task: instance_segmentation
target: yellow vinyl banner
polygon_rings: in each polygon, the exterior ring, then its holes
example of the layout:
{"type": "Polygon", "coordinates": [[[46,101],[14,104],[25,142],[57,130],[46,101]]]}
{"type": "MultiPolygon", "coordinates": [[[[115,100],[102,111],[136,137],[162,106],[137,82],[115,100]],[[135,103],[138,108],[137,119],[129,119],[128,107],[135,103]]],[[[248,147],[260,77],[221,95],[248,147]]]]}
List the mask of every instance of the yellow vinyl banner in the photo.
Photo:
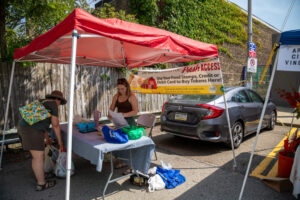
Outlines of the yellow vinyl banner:
{"type": "Polygon", "coordinates": [[[133,71],[130,75],[128,81],[131,87],[131,90],[136,93],[168,94],[215,94],[222,95],[224,90],[222,77],[220,64],[218,60],[216,61],[203,62],[196,64],[182,67],[163,70],[145,70],[133,71]]]}

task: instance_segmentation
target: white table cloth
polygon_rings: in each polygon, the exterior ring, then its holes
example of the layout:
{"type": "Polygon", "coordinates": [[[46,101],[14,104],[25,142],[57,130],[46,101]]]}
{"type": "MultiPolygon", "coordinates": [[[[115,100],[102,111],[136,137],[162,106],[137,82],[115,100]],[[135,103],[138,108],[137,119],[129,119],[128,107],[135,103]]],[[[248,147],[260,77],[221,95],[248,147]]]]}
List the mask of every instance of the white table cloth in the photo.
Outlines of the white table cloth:
{"type": "MultiPolygon", "coordinates": [[[[82,133],[79,132],[76,126],[73,126],[73,133],[72,148],[73,152],[82,157],[88,160],[93,164],[96,165],[96,170],[101,172],[102,168],[102,164],[104,159],[104,153],[113,152],[113,154],[123,158],[129,158],[129,149],[131,149],[132,155],[133,168],[147,174],[151,161],[155,146],[154,142],[148,137],[144,136],[137,140],[131,140],[124,144],[117,144],[107,143],[104,137],[96,134],[98,132],[82,133]]],[[[61,126],[62,135],[64,143],[66,146],[67,136],[67,123],[61,126]]]]}

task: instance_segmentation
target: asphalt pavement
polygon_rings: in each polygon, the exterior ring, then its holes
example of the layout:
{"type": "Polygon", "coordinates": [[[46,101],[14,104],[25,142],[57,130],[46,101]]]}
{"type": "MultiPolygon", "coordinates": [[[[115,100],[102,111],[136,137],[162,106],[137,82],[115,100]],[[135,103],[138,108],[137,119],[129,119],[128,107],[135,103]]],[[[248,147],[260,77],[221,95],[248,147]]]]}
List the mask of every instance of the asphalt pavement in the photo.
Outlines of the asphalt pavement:
{"type": "MultiPolygon", "coordinates": [[[[131,200],[148,199],[203,199],[224,200],[238,199],[241,188],[255,138],[255,134],[246,137],[240,147],[235,152],[237,168],[233,171],[233,152],[224,144],[204,142],[183,138],[173,136],[160,131],[159,124],[153,129],[153,140],[156,144],[158,159],[151,162],[151,167],[160,165],[160,160],[171,164],[174,169],[179,169],[186,178],[186,182],[179,186],[173,189],[166,189],[152,193],[148,192],[146,187],[139,187],[131,184],[128,179],[121,180],[108,186],[106,199],[133,199],[131,200]]],[[[3,167],[0,173],[0,200],[56,200],[65,199],[65,179],[57,179],[57,185],[50,189],[40,192],[35,192],[35,181],[33,173],[31,169],[31,161],[29,153],[20,149],[20,144],[14,145],[9,151],[4,152],[3,167]]],[[[76,174],[71,177],[71,192],[70,199],[75,200],[98,200],[102,199],[102,192],[110,171],[109,163],[104,163],[102,173],[96,171],[95,166],[88,161],[73,154],[73,160],[76,170],[76,174]]],[[[289,131],[292,119],[292,115],[289,111],[279,108],[277,125],[273,131],[262,131],[259,136],[250,172],[267,156],[289,131]]],[[[268,186],[255,177],[249,176],[246,185],[243,199],[282,199],[286,200],[291,199],[295,199],[290,192],[284,193],[279,193],[268,186]]],[[[115,170],[115,176],[120,176],[127,168],[115,170]]],[[[293,126],[300,127],[300,121],[294,119],[293,126]]]]}
{"type": "MultiPolygon", "coordinates": [[[[160,160],[171,164],[174,168],[179,169],[186,178],[186,182],[179,186],[173,189],[166,189],[149,193],[146,187],[140,187],[132,185],[128,179],[121,180],[108,186],[106,199],[196,199],[238,199],[246,168],[255,136],[254,135],[246,138],[240,148],[236,150],[236,157],[238,168],[235,172],[232,168],[233,164],[232,153],[225,145],[204,142],[179,138],[159,131],[159,126],[156,126],[153,133],[153,139],[157,146],[158,160],[152,161],[151,166],[160,165],[160,160]]],[[[31,167],[30,157],[27,152],[11,150],[5,154],[2,171],[0,171],[0,199],[3,200],[56,200],[65,198],[65,179],[57,179],[57,185],[53,188],[40,192],[34,191],[35,182],[31,167]]],[[[102,199],[102,192],[110,170],[109,163],[105,163],[101,173],[96,171],[95,167],[88,161],[73,154],[73,160],[76,169],[76,173],[71,179],[71,200],[97,200],[102,199]]],[[[252,169],[264,158],[281,139],[290,128],[287,126],[276,126],[275,131],[264,131],[260,134],[259,139],[255,153],[252,169]]],[[[258,179],[254,177],[249,177],[246,186],[243,199],[295,199],[290,193],[279,193],[266,185],[258,179]]],[[[117,176],[121,174],[125,169],[120,169],[115,171],[117,176]]]]}

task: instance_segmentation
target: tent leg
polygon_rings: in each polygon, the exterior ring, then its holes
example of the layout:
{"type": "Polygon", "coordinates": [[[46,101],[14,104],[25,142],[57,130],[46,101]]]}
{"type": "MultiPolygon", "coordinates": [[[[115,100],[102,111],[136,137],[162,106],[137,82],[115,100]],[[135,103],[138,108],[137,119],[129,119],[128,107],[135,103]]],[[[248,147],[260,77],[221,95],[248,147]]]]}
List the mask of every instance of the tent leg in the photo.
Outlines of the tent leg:
{"type": "MultiPolygon", "coordinates": [[[[230,122],[230,118],[229,115],[227,102],[225,96],[225,92],[224,90],[223,97],[225,108],[227,122],[228,124],[229,132],[231,143],[232,150],[234,163],[233,164],[233,170],[236,170],[237,166],[236,161],[235,152],[233,142],[232,131],[230,122]]],[[[224,86],[222,74],[222,73],[221,71],[221,75],[222,85],[224,86]]]]}
{"type": "Polygon", "coordinates": [[[10,78],[10,82],[8,94],[6,107],[5,114],[4,126],[2,134],[1,148],[0,165],[0,171],[2,168],[2,160],[4,147],[4,143],[5,139],[6,129],[8,118],[8,113],[10,100],[12,87],[13,81],[14,72],[15,66],[15,60],[14,60],[12,65],[12,69],[10,78]]]}
{"type": "Polygon", "coordinates": [[[242,197],[247,179],[249,172],[251,164],[256,146],[258,138],[262,124],[263,118],[264,117],[266,108],[269,100],[270,94],[271,89],[273,81],[274,78],[277,65],[278,57],[278,52],[276,55],[274,67],[273,66],[271,77],[268,88],[265,100],[263,107],[263,109],[260,118],[259,124],[257,130],[255,139],[251,153],[249,161],[246,172],[244,178],[242,187],[240,192],[239,199],[240,200],[242,199],[242,197]]]}
{"type": "Polygon", "coordinates": [[[77,43],[77,39],[78,33],[77,35],[77,30],[73,30],[72,41],[72,48],[71,67],[70,81],[69,92],[69,96],[68,115],[68,128],[67,147],[67,167],[66,184],[65,199],[68,200],[70,199],[70,181],[72,153],[72,121],[73,117],[74,91],[75,72],[76,64],[76,55],[77,43]]]}
{"type": "Polygon", "coordinates": [[[225,90],[223,96],[224,102],[226,115],[229,131],[230,137],[232,150],[234,163],[233,164],[233,170],[236,170],[237,167],[236,160],[235,152],[233,143],[233,139],[231,126],[229,114],[228,109],[227,102],[225,96],[225,90]]]}

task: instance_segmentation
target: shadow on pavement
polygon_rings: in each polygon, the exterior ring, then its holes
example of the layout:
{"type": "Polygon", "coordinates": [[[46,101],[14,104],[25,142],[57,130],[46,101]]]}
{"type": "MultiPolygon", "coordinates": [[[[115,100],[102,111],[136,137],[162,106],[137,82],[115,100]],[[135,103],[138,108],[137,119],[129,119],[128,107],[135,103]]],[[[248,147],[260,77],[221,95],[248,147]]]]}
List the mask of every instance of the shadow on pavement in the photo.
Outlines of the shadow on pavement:
{"type": "MultiPolygon", "coordinates": [[[[216,200],[233,199],[238,199],[239,195],[242,185],[250,154],[248,153],[242,153],[236,158],[238,165],[237,171],[233,172],[232,168],[233,160],[227,163],[206,178],[204,179],[193,187],[186,191],[181,195],[176,198],[176,200],[191,199],[212,199],[216,200]],[[239,163],[244,163],[247,159],[246,165],[242,165],[239,163]]],[[[258,179],[253,177],[248,177],[245,189],[242,200],[250,199],[248,200],[257,199],[255,200],[264,199],[276,199],[281,200],[295,199],[291,193],[280,193],[272,189],[266,185],[258,179]]],[[[257,162],[261,161],[264,157],[255,155],[253,158],[253,163],[250,172],[257,166],[257,162]]]]}
{"type": "MultiPolygon", "coordinates": [[[[31,167],[31,159],[29,157],[19,162],[5,162],[3,168],[0,172],[0,199],[4,200],[56,200],[65,199],[65,188],[66,180],[56,178],[57,183],[56,183],[55,187],[36,193],[35,188],[36,182],[31,167]]],[[[71,192],[70,199],[75,200],[95,200],[102,199],[102,193],[107,179],[110,172],[110,167],[109,163],[104,163],[101,173],[97,172],[94,165],[93,165],[88,161],[73,154],[73,161],[75,164],[75,175],[71,177],[71,192]]],[[[130,191],[132,189],[137,188],[141,189],[141,188],[128,183],[128,180],[124,179],[126,181],[120,185],[119,183],[113,183],[109,185],[106,191],[107,197],[124,190],[130,191]]],[[[113,171],[115,176],[119,176],[128,168],[124,168],[113,171]]]]}

